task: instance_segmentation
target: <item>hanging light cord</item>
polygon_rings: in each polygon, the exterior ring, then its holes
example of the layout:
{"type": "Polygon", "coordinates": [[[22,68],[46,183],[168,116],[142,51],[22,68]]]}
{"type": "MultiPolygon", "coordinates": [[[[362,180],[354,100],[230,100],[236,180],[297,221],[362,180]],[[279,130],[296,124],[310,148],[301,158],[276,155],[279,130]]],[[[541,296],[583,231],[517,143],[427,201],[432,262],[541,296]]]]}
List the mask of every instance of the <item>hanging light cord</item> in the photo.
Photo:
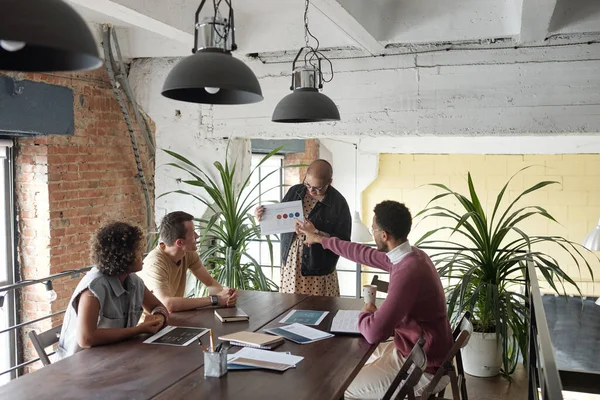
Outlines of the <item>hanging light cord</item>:
{"type": "Polygon", "coordinates": [[[326,83],[331,82],[334,76],[334,72],[332,64],[329,58],[324,55],[319,49],[320,43],[317,37],[312,34],[309,28],[308,9],[309,11],[310,0],[305,0],[304,20],[305,42],[305,48],[307,51],[304,56],[305,64],[309,64],[319,71],[321,80],[326,83]],[[330,69],[330,78],[326,80],[321,68],[319,66],[319,58],[329,63],[330,69]],[[309,42],[311,37],[316,42],[316,46],[312,47],[309,42]]]}

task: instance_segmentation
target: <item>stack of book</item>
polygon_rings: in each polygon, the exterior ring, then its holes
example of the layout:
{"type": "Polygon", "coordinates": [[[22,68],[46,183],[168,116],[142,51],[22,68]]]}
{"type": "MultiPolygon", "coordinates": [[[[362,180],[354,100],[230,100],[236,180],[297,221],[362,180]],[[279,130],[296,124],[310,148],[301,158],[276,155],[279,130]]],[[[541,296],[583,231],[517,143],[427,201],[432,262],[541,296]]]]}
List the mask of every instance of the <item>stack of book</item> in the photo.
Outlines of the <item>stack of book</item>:
{"type": "Polygon", "coordinates": [[[266,350],[271,350],[282,344],[284,342],[284,338],[280,336],[244,331],[243,331],[219,337],[220,340],[229,341],[231,345],[244,347],[248,347],[266,350]]]}

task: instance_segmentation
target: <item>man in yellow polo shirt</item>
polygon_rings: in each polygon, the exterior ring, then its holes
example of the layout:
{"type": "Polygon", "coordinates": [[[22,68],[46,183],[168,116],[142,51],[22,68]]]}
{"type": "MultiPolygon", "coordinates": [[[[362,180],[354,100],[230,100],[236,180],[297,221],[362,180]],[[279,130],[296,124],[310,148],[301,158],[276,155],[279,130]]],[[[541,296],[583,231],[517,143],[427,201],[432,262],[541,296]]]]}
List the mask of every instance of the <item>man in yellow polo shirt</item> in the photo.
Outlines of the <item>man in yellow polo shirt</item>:
{"type": "Polygon", "coordinates": [[[162,220],[159,231],[160,235],[159,245],[147,255],[143,262],[143,269],[136,274],[142,278],[145,284],[170,312],[183,311],[212,305],[226,306],[230,307],[235,305],[237,298],[237,292],[233,289],[223,287],[211,276],[203,265],[197,253],[196,241],[199,236],[195,231],[192,215],[181,211],[168,213],[162,220]],[[184,294],[188,269],[199,280],[207,287],[209,296],[198,298],[185,298],[184,294]]]}

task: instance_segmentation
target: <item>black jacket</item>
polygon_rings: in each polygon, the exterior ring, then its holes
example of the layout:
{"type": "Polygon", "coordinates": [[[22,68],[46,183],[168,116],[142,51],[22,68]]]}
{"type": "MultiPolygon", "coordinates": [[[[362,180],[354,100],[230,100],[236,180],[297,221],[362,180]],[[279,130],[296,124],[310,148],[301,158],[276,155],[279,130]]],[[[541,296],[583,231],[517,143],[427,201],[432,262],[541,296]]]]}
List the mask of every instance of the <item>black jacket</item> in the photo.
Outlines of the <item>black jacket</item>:
{"type": "MultiPolygon", "coordinates": [[[[350,240],[352,221],[348,205],[344,197],[334,188],[330,185],[323,200],[316,203],[308,218],[318,230],[343,240],[350,240]]],[[[301,272],[303,276],[320,276],[332,273],[335,269],[339,256],[332,252],[324,249],[319,243],[309,246],[304,245],[301,272]]],[[[298,200],[302,201],[306,193],[307,187],[303,184],[293,185],[289,190],[281,202],[298,200]]],[[[282,265],[285,265],[295,233],[282,233],[281,238],[281,245],[282,265]]]]}

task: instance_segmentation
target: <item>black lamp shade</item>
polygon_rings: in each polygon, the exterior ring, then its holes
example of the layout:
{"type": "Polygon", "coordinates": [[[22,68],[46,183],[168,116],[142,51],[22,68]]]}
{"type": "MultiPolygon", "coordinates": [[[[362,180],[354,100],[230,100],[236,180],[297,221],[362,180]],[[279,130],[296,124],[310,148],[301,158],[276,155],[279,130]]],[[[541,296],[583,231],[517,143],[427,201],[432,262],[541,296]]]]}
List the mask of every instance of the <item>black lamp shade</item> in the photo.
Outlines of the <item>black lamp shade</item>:
{"type": "Polygon", "coordinates": [[[189,56],[178,62],[168,75],[163,86],[162,95],[171,99],[194,103],[213,104],[247,104],[261,101],[263,97],[259,82],[252,70],[241,61],[235,58],[228,52],[213,48],[198,50],[194,55],[189,56]],[[214,94],[209,93],[205,88],[220,89],[214,94]]]}
{"type": "Polygon", "coordinates": [[[102,61],[99,57],[96,43],[87,25],[80,15],[71,7],[61,0],[2,0],[0,6],[0,41],[6,41],[25,42],[25,47],[16,51],[7,51],[0,45],[0,70],[31,72],[69,71],[95,69],[102,65],[102,61]]]}
{"type": "Polygon", "coordinates": [[[336,105],[330,98],[320,92],[315,88],[300,88],[283,98],[277,105],[273,113],[272,122],[291,123],[321,122],[330,121],[336,121],[340,120],[340,115],[336,105]]]}

